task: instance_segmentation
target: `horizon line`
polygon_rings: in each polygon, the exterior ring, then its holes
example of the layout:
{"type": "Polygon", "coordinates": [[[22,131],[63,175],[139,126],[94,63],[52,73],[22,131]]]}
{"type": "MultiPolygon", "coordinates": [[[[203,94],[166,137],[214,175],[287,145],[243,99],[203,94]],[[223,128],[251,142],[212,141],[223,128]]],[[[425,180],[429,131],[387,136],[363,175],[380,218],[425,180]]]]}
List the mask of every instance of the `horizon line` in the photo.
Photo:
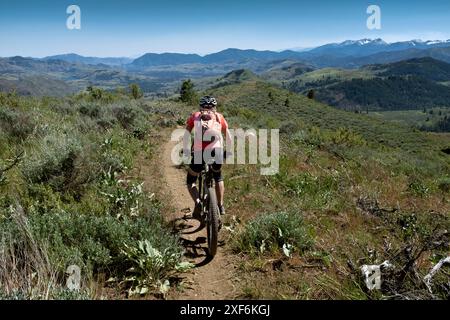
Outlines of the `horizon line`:
{"type": "Polygon", "coordinates": [[[91,58],[106,59],[110,58],[119,59],[130,59],[135,60],[147,54],[154,54],[158,55],[171,54],[192,55],[196,55],[200,57],[204,57],[213,54],[222,52],[228,50],[237,50],[246,51],[250,50],[262,52],[266,51],[275,52],[279,53],[287,51],[300,52],[306,52],[326,45],[341,44],[348,41],[352,41],[371,40],[369,41],[381,40],[385,42],[389,45],[396,43],[416,41],[419,42],[445,41],[450,42],[450,39],[445,39],[423,40],[419,38],[412,39],[408,40],[403,40],[391,42],[384,41],[381,37],[376,38],[364,38],[352,40],[350,39],[342,41],[330,42],[325,42],[319,45],[311,47],[298,47],[283,49],[275,50],[265,49],[243,48],[231,47],[225,48],[221,50],[203,54],[191,52],[180,52],[160,51],[162,52],[154,51],[150,51],[140,54],[136,54],[128,56],[105,56],[85,55],[74,52],[58,53],[42,56],[29,56],[19,55],[5,56],[1,56],[1,58],[11,58],[18,57],[34,59],[43,59],[56,56],[72,55],[76,55],[85,58],[91,58]]]}

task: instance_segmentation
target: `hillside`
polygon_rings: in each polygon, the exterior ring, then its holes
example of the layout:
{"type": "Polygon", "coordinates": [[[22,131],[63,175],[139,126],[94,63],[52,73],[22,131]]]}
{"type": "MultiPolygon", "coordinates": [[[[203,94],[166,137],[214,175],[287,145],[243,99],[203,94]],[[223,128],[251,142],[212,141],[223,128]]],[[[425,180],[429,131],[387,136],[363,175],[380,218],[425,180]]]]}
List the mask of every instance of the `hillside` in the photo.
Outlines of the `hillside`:
{"type": "Polygon", "coordinates": [[[95,65],[120,66],[125,65],[130,63],[134,60],[130,58],[118,57],[105,58],[93,57],[87,57],[75,54],[64,54],[60,55],[50,56],[41,59],[46,61],[51,60],[58,60],[65,61],[71,63],[79,63],[95,65]]]}
{"type": "Polygon", "coordinates": [[[370,65],[358,69],[348,70],[328,68],[306,73],[282,84],[286,88],[295,92],[305,92],[312,89],[316,91],[317,99],[327,104],[348,110],[395,110],[418,109],[433,107],[450,107],[450,93],[446,84],[450,77],[450,64],[431,58],[426,57],[408,60],[387,64],[370,65]]]}
{"type": "Polygon", "coordinates": [[[393,77],[368,79],[354,79],[316,90],[318,100],[337,107],[349,110],[407,110],[428,108],[435,107],[446,107],[450,106],[450,91],[447,86],[441,85],[423,78],[417,77],[401,77],[391,76],[393,77]]]}
{"type": "Polygon", "coordinates": [[[290,59],[320,67],[338,67],[353,68],[368,64],[385,63],[420,57],[429,57],[449,61],[448,52],[450,48],[450,40],[444,41],[424,41],[416,40],[392,43],[388,43],[380,39],[363,39],[359,40],[348,40],[341,43],[332,43],[301,52],[286,50],[278,52],[267,50],[241,49],[231,48],[203,56],[196,54],[164,53],[162,54],[148,53],[133,61],[128,67],[133,68],[148,68],[158,66],[162,66],[190,64],[212,65],[232,63],[237,64],[252,61],[257,64],[269,61],[290,59]]]}
{"type": "Polygon", "coordinates": [[[148,53],[136,59],[132,62],[130,67],[147,67],[159,65],[171,65],[188,64],[197,63],[201,61],[201,57],[196,54],[188,54],[170,53],[156,54],[152,53],[148,53]]]}
{"type": "Polygon", "coordinates": [[[450,63],[450,47],[439,47],[437,48],[422,49],[412,48],[408,49],[399,51],[391,52],[383,52],[372,55],[367,56],[358,58],[346,59],[346,61],[342,61],[341,65],[349,67],[357,67],[370,64],[383,64],[401,61],[410,59],[419,58],[429,57],[449,63],[450,63]]]}
{"type": "Polygon", "coordinates": [[[73,86],[69,86],[66,82],[43,76],[24,76],[16,78],[0,77],[0,92],[15,92],[20,95],[27,96],[55,96],[62,97],[76,92],[78,90],[73,86]]]}
{"type": "Polygon", "coordinates": [[[313,49],[309,53],[319,54],[323,54],[339,56],[348,56],[355,57],[368,56],[383,52],[384,53],[400,51],[411,49],[426,50],[432,48],[450,47],[450,40],[442,41],[426,41],[416,40],[388,43],[379,38],[377,39],[348,40],[340,43],[327,44],[313,49]]]}
{"type": "Polygon", "coordinates": [[[41,73],[70,72],[74,72],[74,65],[68,62],[60,60],[56,60],[44,61],[27,58],[16,56],[17,57],[5,58],[0,58],[0,74],[11,73],[24,73],[28,74],[33,73],[41,73]]]}
{"type": "Polygon", "coordinates": [[[368,68],[376,72],[380,76],[384,77],[395,76],[415,76],[424,78],[430,80],[442,82],[450,81],[450,64],[445,62],[428,57],[423,58],[419,58],[397,62],[385,65],[381,65],[369,66],[368,68]]]}
{"type": "Polygon", "coordinates": [[[263,72],[261,75],[262,78],[273,81],[279,81],[290,80],[306,73],[312,72],[315,68],[312,66],[304,63],[287,60],[281,61],[275,61],[271,64],[268,64],[269,69],[263,72]]]}
{"type": "MultiPolygon", "coordinates": [[[[389,276],[380,294],[366,292],[359,276],[359,268],[362,263],[380,263],[386,260],[393,262],[400,271],[409,259],[404,248],[409,248],[415,252],[426,242],[430,231],[436,236],[443,235],[450,225],[447,181],[450,170],[450,157],[444,152],[450,144],[450,136],[423,133],[406,126],[338,110],[258,81],[251,81],[240,84],[218,88],[213,92],[222,104],[222,109],[232,128],[280,128],[280,173],[270,178],[259,175],[259,166],[227,166],[226,174],[227,196],[226,205],[239,222],[229,223],[233,231],[228,238],[234,253],[239,255],[237,276],[243,287],[241,297],[253,299],[375,299],[397,294],[399,299],[425,293],[419,289],[422,282],[394,275],[389,276]],[[293,244],[294,252],[288,259],[285,252],[286,244],[293,244]]],[[[434,262],[430,251],[415,270],[423,276],[434,262]]],[[[446,254],[445,245],[434,254],[446,254]]],[[[440,281],[446,281],[443,274],[440,281]]]]}
{"type": "MultiPolygon", "coordinates": [[[[417,40],[394,43],[387,43],[380,39],[361,39],[326,45],[306,51],[299,52],[291,50],[277,51],[232,48],[202,56],[195,54],[171,53],[148,53],[134,60],[118,57],[105,58],[80,56],[76,54],[67,54],[52,56],[41,59],[17,57],[0,58],[0,77],[2,84],[1,91],[8,91],[12,87],[20,88],[20,92],[31,94],[59,95],[63,93],[80,91],[90,85],[98,86],[112,91],[118,86],[126,87],[131,83],[138,83],[148,95],[166,95],[174,93],[177,89],[179,81],[190,78],[196,80],[200,88],[204,88],[211,80],[219,78],[234,70],[246,69],[275,84],[281,85],[295,92],[327,87],[345,79],[349,80],[360,77],[362,79],[370,78],[375,74],[382,76],[405,76],[405,72],[411,73],[412,68],[417,76],[446,85],[450,83],[440,69],[444,65],[439,65],[434,61],[427,62],[421,58],[430,58],[450,62],[450,41],[421,41],[417,40]],[[370,70],[362,66],[377,64],[388,64],[409,59],[418,59],[418,63],[407,67],[401,66],[389,73],[381,74],[381,70],[370,70]],[[42,90],[33,89],[31,79],[19,84],[19,76],[24,79],[29,79],[39,77],[48,79],[59,85],[58,90],[49,88],[42,90]],[[442,74],[439,78],[431,73],[442,74]],[[69,88],[64,91],[63,86],[69,88]],[[423,65],[417,69],[419,64],[423,65]]],[[[342,98],[328,97],[324,102],[337,104],[342,98]]],[[[358,104],[347,97],[348,107],[352,108],[358,104]]],[[[380,104],[370,101],[369,105],[378,109],[380,104]]],[[[426,89],[436,94],[441,88],[436,88],[426,89]]],[[[336,90],[321,93],[323,95],[333,95],[336,90]]]]}
{"type": "MultiPolygon", "coordinates": [[[[51,98],[39,99],[0,94],[0,219],[5,263],[0,273],[1,297],[51,298],[125,298],[129,297],[176,298],[188,291],[204,293],[201,275],[221,263],[228,269],[220,275],[233,291],[219,293],[237,299],[337,299],[431,298],[430,293],[421,280],[434,264],[448,252],[448,232],[450,225],[448,194],[450,177],[449,135],[425,133],[365,115],[341,111],[263,82],[246,70],[231,72],[227,77],[240,82],[207,90],[219,98],[220,108],[232,128],[280,128],[280,153],[279,174],[263,177],[258,169],[263,165],[226,165],[224,169],[227,213],[221,233],[223,259],[191,270],[192,251],[203,245],[194,241],[178,241],[186,236],[170,229],[171,224],[162,219],[174,215],[173,204],[184,210],[187,202],[178,203],[159,187],[167,183],[163,168],[178,169],[166,163],[160,152],[170,140],[170,134],[196,107],[182,104],[172,99],[148,100],[131,98],[123,93],[111,93],[96,90],[61,99],[51,98]],[[385,284],[380,292],[367,292],[360,276],[360,265],[380,263],[388,259],[396,268],[384,276],[385,284]],[[87,277],[78,293],[63,291],[66,266],[75,262],[87,277]],[[23,260],[23,253],[33,258],[31,270],[23,260]],[[164,262],[159,269],[153,268],[155,261],[164,262]]],[[[445,274],[439,272],[433,280],[433,298],[448,299],[445,274]]],[[[184,173],[180,171],[179,180],[170,181],[172,185],[185,186],[184,173]]]]}
{"type": "MultiPolygon", "coordinates": [[[[412,130],[408,127],[384,122],[362,115],[345,112],[314,101],[300,95],[293,94],[286,90],[279,89],[266,83],[258,81],[250,81],[239,85],[234,85],[216,89],[212,92],[227,106],[233,106],[232,111],[239,113],[239,107],[245,115],[246,110],[257,111],[268,115],[269,120],[272,116],[283,129],[283,124],[291,123],[290,119],[308,126],[316,126],[325,130],[337,130],[342,127],[346,127],[359,134],[369,142],[387,147],[400,148],[407,152],[412,151],[414,144],[418,143],[421,147],[416,154],[426,158],[439,159],[443,160],[443,173],[450,164],[450,159],[442,154],[441,150],[446,144],[437,144],[432,140],[430,135],[412,130]],[[273,103],[268,95],[271,91],[277,103],[273,103]],[[289,99],[289,107],[284,106],[285,99],[289,99]],[[403,139],[395,139],[399,135],[403,139]]],[[[262,115],[258,120],[263,121],[262,115]]]]}
{"type": "Polygon", "coordinates": [[[10,58],[0,58],[0,92],[9,92],[15,89],[19,94],[41,96],[63,96],[67,94],[81,91],[91,85],[98,86],[106,89],[113,90],[120,86],[125,87],[132,83],[137,83],[147,92],[155,92],[164,91],[163,87],[166,80],[149,75],[129,72],[121,68],[104,65],[92,65],[81,63],[75,63],[59,60],[38,60],[29,58],[17,57],[10,58]]]}

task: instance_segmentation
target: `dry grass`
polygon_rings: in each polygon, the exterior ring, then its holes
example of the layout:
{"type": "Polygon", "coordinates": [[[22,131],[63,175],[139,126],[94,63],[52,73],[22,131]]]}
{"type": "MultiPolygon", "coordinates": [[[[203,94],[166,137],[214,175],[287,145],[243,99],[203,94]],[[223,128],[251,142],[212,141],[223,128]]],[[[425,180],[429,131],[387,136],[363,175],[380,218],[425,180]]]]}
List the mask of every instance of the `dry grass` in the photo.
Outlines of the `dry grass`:
{"type": "Polygon", "coordinates": [[[18,203],[13,209],[12,218],[17,227],[19,234],[4,232],[3,235],[0,256],[0,281],[2,289],[7,296],[13,296],[14,294],[21,293],[32,299],[49,299],[53,290],[57,287],[57,272],[54,267],[50,262],[46,249],[46,245],[35,238],[23,209],[18,203]]]}

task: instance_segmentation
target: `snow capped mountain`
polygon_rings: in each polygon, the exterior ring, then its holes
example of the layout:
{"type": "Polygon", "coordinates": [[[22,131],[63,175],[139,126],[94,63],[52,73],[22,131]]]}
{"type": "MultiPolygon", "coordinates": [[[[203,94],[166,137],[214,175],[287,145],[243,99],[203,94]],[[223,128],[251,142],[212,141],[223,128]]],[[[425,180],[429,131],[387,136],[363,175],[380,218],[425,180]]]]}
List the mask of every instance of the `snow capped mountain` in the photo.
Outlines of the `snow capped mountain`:
{"type": "Polygon", "coordinates": [[[445,44],[449,44],[450,46],[450,39],[448,40],[430,40],[425,42],[426,45],[434,45],[445,44]]]}
{"type": "Polygon", "coordinates": [[[376,53],[384,50],[388,45],[386,42],[381,39],[367,39],[354,40],[349,40],[339,43],[328,44],[314,49],[309,52],[316,54],[323,54],[327,55],[330,54],[342,56],[354,55],[355,56],[366,55],[376,53]]]}
{"type": "Polygon", "coordinates": [[[370,55],[382,52],[390,52],[411,49],[427,49],[437,47],[446,47],[450,46],[450,40],[433,40],[423,41],[419,39],[392,43],[388,43],[381,39],[366,39],[354,40],[347,40],[340,43],[333,43],[318,47],[309,51],[311,53],[316,54],[342,56],[340,57],[353,56],[357,57],[370,55]]]}
{"type": "Polygon", "coordinates": [[[371,45],[387,45],[387,43],[381,39],[379,38],[377,39],[371,39],[351,40],[347,40],[341,43],[338,43],[330,44],[336,47],[354,46],[354,45],[358,46],[371,45]]]}

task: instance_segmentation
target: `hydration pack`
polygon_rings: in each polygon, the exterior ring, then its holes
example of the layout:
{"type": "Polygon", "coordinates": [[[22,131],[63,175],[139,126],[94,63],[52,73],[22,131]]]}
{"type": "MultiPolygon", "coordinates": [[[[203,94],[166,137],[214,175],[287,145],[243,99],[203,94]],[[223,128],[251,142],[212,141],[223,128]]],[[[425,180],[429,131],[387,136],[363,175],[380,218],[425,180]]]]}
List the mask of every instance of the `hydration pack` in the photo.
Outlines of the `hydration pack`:
{"type": "Polygon", "coordinates": [[[220,116],[219,114],[212,110],[203,110],[199,112],[199,116],[198,117],[202,127],[202,132],[204,133],[209,130],[214,130],[219,132],[220,133],[222,128],[220,116]]]}

